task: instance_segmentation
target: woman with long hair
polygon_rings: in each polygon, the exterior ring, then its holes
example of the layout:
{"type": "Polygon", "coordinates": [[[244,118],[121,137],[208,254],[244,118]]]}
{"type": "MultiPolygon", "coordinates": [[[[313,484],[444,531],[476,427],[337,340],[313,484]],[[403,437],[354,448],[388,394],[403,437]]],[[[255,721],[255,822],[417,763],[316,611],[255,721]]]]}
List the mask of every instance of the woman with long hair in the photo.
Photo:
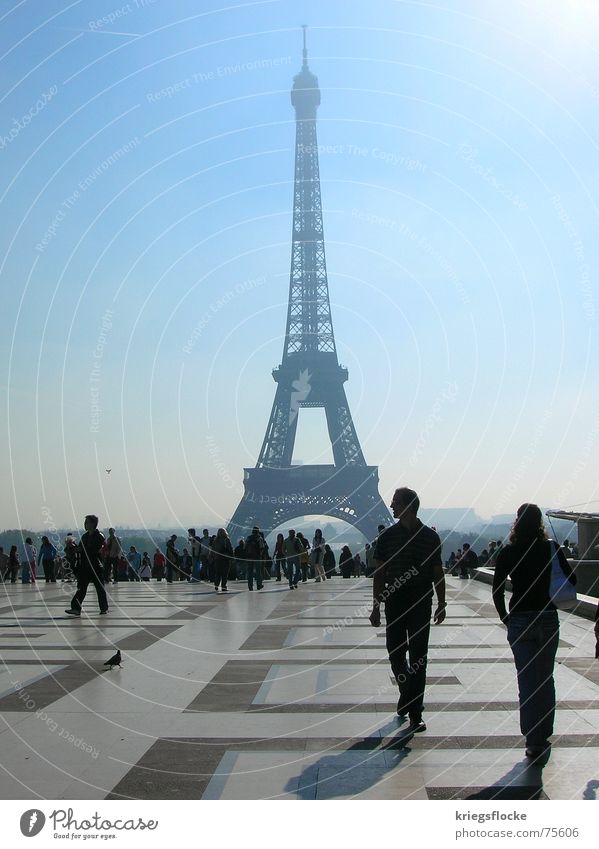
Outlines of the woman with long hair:
{"type": "Polygon", "coordinates": [[[281,581],[281,571],[282,569],[285,576],[287,578],[286,567],[286,561],[284,547],[284,535],[278,532],[275,544],[273,555],[273,559],[275,567],[274,569],[277,583],[281,581]]]}
{"type": "Polygon", "coordinates": [[[218,591],[220,585],[222,592],[227,592],[227,583],[231,560],[234,554],[231,542],[225,528],[219,528],[212,546],[213,558],[213,564],[215,576],[215,591],[218,591]]]}
{"type": "Polygon", "coordinates": [[[325,581],[326,579],[323,562],[324,558],[324,549],[325,541],[323,537],[321,529],[316,529],[312,543],[311,560],[315,575],[315,582],[325,581]]]}
{"type": "Polygon", "coordinates": [[[558,612],[550,597],[552,561],[557,556],[561,569],[573,585],[576,580],[564,556],[556,544],[548,539],[544,528],[541,509],[535,504],[526,503],[519,506],[508,544],[502,547],[497,558],[493,584],[493,600],[499,616],[508,629],[507,637],[514,656],[517,673],[521,731],[526,740],[526,757],[536,760],[549,757],[551,747],[549,738],[553,733],[556,700],[553,670],[559,639],[559,625],[558,612]],[[512,586],[509,615],[505,605],[505,584],[509,576],[512,586]]]}

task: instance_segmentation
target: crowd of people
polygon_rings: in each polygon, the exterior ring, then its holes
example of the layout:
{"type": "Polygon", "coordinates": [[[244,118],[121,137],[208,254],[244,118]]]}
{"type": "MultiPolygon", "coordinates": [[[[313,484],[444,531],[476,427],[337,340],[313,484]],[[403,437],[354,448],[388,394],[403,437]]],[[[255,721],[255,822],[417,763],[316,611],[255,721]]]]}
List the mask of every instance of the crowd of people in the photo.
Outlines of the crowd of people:
{"type": "MultiPolygon", "coordinates": [[[[186,544],[181,547],[180,538],[173,534],[166,542],[163,551],[157,546],[151,553],[138,551],[132,544],[126,551],[114,528],[110,528],[100,550],[101,574],[103,583],[163,581],[170,583],[179,581],[212,583],[216,590],[227,591],[228,580],[247,580],[249,589],[262,589],[265,580],[288,581],[291,590],[310,579],[320,583],[338,574],[345,578],[372,577],[375,542],[366,544],[362,552],[353,553],[346,544],[341,547],[338,564],[334,551],[324,539],[320,529],[315,530],[312,542],[301,532],[290,529],[286,536],[279,532],[271,552],[264,533],[256,527],[248,537],[239,539],[234,548],[225,529],[221,528],[213,534],[206,528],[199,537],[194,528],[189,528],[186,544]]],[[[25,539],[24,556],[20,558],[17,545],[12,545],[7,555],[0,546],[0,581],[15,583],[34,584],[38,582],[75,581],[80,554],[80,545],[70,532],[58,548],[44,535],[38,552],[30,536],[25,539]]],[[[493,540],[477,555],[469,543],[464,542],[459,550],[451,552],[445,563],[445,572],[463,579],[472,578],[480,566],[494,569],[503,545],[503,540],[493,540]]],[[[566,558],[578,558],[578,548],[565,540],[560,547],[566,558]]],[[[385,525],[378,525],[378,535],[384,530],[385,525]]]]}
{"type": "MultiPolygon", "coordinates": [[[[334,553],[318,528],[310,543],[304,534],[291,528],[286,535],[278,534],[271,553],[264,533],[256,526],[234,549],[226,529],[220,528],[212,536],[207,528],[199,535],[189,527],[186,546],[179,550],[176,533],[167,539],[164,553],[157,547],[152,556],[131,546],[126,554],[114,528],[109,529],[107,538],[98,530],[98,516],[85,516],[85,531],[78,542],[68,533],[60,554],[46,535],[38,551],[27,536],[23,564],[14,545],[7,556],[0,547],[0,574],[5,581],[31,583],[55,583],[59,578],[78,581],[67,615],[79,616],[90,583],[94,585],[101,614],[109,613],[106,585],[123,581],[210,582],[216,591],[227,592],[227,582],[233,578],[247,580],[248,590],[262,590],[265,580],[286,581],[292,592],[311,579],[320,584],[339,574],[345,579],[365,574],[373,577],[373,606],[369,622],[378,629],[381,624],[381,605],[385,608],[386,645],[392,670],[400,691],[397,714],[409,717],[408,735],[424,731],[423,710],[430,623],[441,624],[446,618],[445,572],[451,572],[467,579],[481,564],[494,568],[493,599],[500,620],[507,626],[507,638],[513,652],[518,678],[521,730],[526,739],[526,755],[533,759],[545,758],[550,753],[556,702],[553,670],[559,638],[559,621],[550,588],[552,571],[556,568],[571,585],[577,581],[567,558],[573,554],[567,541],[561,547],[547,539],[539,506],[526,503],[519,508],[508,542],[492,541],[479,558],[467,542],[444,563],[441,558],[442,544],[436,531],[418,520],[419,498],[414,491],[404,487],[395,491],[391,506],[397,522],[389,527],[379,525],[376,539],[364,548],[364,560],[344,545],[339,556],[339,573],[334,553]],[[507,579],[513,584],[509,613],[504,598],[507,579]],[[434,594],[437,598],[436,610],[431,611],[434,594]]],[[[599,658],[599,606],[595,631],[599,658]]]]}
{"type": "MultiPolygon", "coordinates": [[[[320,584],[336,575],[348,578],[372,575],[372,545],[367,543],[362,553],[353,554],[347,545],[342,546],[337,565],[337,557],[319,529],[315,530],[311,543],[304,533],[290,529],[286,535],[279,533],[271,550],[263,532],[255,526],[247,537],[239,539],[234,548],[226,529],[220,528],[213,534],[206,528],[199,537],[194,528],[189,528],[184,544],[176,534],[170,536],[163,549],[156,546],[152,552],[138,550],[135,546],[124,546],[114,528],[109,528],[107,536],[101,535],[98,557],[98,571],[102,584],[155,581],[170,583],[181,581],[212,584],[216,591],[226,592],[229,580],[247,580],[248,590],[262,589],[265,580],[286,581],[292,590],[311,579],[320,584]]],[[[11,547],[8,555],[0,548],[0,580],[13,583],[35,584],[39,582],[76,581],[82,557],[82,540],[78,543],[70,532],[61,546],[57,539],[54,544],[44,535],[38,552],[30,536],[25,539],[25,556],[20,558],[16,544],[11,547]]]]}

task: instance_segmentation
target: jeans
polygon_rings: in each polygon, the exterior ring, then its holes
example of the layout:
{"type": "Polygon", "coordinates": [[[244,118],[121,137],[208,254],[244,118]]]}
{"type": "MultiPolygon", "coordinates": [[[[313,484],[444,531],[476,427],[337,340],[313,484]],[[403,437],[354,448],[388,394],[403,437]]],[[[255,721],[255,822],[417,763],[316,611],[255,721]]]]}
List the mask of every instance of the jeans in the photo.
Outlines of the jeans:
{"type": "Polygon", "coordinates": [[[290,588],[292,585],[297,587],[300,575],[300,566],[299,555],[293,555],[286,558],[287,570],[287,575],[290,588]]]}
{"type": "Polygon", "coordinates": [[[556,699],[553,674],[555,658],[559,640],[559,618],[556,610],[526,611],[510,613],[508,621],[508,640],[513,653],[517,672],[521,732],[525,736],[527,746],[544,747],[553,733],[556,699]]]}
{"type": "Polygon", "coordinates": [[[200,557],[193,557],[192,578],[193,582],[197,582],[201,580],[201,570],[202,566],[200,557]]]}
{"type": "Polygon", "coordinates": [[[262,561],[247,561],[247,575],[248,587],[251,591],[253,588],[254,575],[255,575],[257,588],[261,589],[263,585],[262,574],[263,567],[262,565],[262,561]]]}
{"type": "Polygon", "coordinates": [[[281,581],[281,570],[286,576],[286,561],[284,557],[274,557],[274,574],[277,581],[281,581]]]}
{"type": "Polygon", "coordinates": [[[412,722],[421,721],[426,681],[427,656],[432,605],[432,595],[426,591],[421,596],[413,593],[408,594],[400,588],[385,600],[386,632],[386,644],[393,673],[398,683],[402,699],[412,722]]]}

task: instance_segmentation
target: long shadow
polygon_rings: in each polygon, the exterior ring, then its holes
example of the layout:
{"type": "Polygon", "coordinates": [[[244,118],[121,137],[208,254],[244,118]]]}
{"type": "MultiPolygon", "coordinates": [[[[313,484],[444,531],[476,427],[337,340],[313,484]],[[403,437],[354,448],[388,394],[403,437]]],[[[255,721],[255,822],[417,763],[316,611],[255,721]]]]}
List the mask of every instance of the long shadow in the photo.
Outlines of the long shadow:
{"type": "MultiPolygon", "coordinates": [[[[413,739],[400,730],[393,739],[382,745],[382,739],[375,737],[361,739],[345,749],[322,756],[319,760],[305,767],[299,775],[290,779],[285,786],[285,792],[291,793],[300,799],[329,799],[359,795],[383,780],[388,772],[395,769],[407,759],[411,751],[407,744],[413,739]]],[[[397,721],[392,721],[379,730],[383,737],[397,729],[397,721]]]]}
{"type": "Polygon", "coordinates": [[[532,762],[527,759],[514,765],[507,773],[489,786],[461,788],[451,787],[427,787],[428,797],[435,800],[501,800],[520,801],[548,799],[543,790],[542,772],[544,764],[532,762]]]}

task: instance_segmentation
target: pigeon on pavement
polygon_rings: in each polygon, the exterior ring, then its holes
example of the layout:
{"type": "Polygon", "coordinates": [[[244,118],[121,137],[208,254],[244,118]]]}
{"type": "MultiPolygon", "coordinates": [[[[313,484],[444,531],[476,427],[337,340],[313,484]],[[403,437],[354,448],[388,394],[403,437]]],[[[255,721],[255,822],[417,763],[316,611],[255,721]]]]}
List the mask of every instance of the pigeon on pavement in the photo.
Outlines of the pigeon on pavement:
{"type": "Polygon", "coordinates": [[[121,652],[117,649],[117,653],[108,660],[103,664],[111,669],[115,666],[121,668],[121,652]]]}

